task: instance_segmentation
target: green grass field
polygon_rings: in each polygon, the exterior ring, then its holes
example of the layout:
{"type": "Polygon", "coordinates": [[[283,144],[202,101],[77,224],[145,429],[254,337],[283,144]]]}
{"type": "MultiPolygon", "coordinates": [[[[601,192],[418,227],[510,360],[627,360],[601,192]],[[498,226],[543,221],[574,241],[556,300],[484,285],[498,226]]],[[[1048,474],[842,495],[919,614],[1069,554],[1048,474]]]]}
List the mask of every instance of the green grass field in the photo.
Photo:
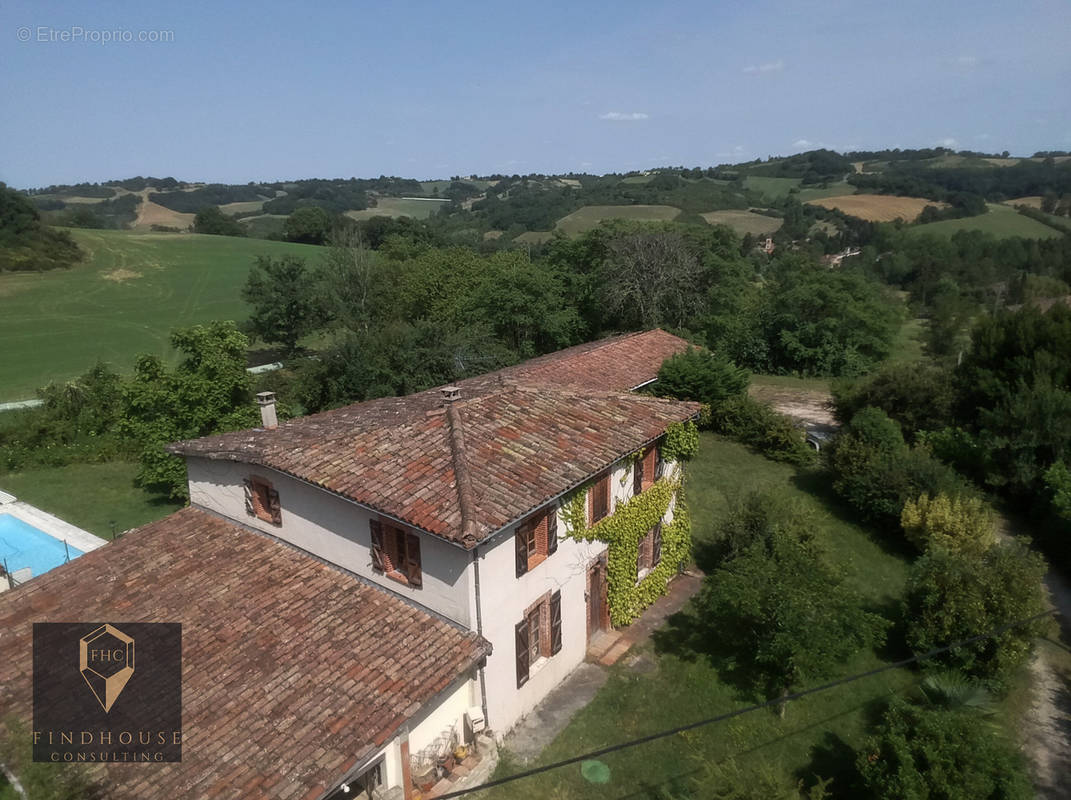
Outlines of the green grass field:
{"type": "Polygon", "coordinates": [[[1022,237],[1036,239],[1058,238],[1062,233],[1040,222],[1022,215],[1007,206],[996,204],[988,204],[988,213],[972,217],[939,221],[911,227],[906,229],[917,235],[929,234],[949,238],[959,230],[976,230],[991,234],[999,238],[1022,237]]]}
{"type": "Polygon", "coordinates": [[[831,184],[824,188],[817,187],[809,188],[801,188],[799,195],[799,201],[804,202],[811,200],[856,194],[856,188],[844,181],[840,181],[831,184]]]}
{"type": "Polygon", "coordinates": [[[780,228],[783,223],[781,218],[771,217],[745,210],[723,210],[704,213],[700,215],[710,224],[724,225],[729,227],[740,236],[750,233],[759,236],[771,234],[780,228]]]}
{"type": "Polygon", "coordinates": [[[593,205],[583,207],[557,221],[556,227],[569,235],[579,234],[597,227],[600,222],[609,219],[621,219],[641,221],[666,221],[675,219],[681,213],[679,208],[663,205],[593,205]]]}
{"type": "Polygon", "coordinates": [[[26,502],[103,538],[111,538],[113,531],[120,532],[160,519],[178,509],[182,505],[157,497],[134,486],[133,481],[138,469],[136,464],[124,462],[112,462],[99,464],[74,464],[63,467],[37,468],[0,475],[0,488],[26,502]]]}
{"type": "Polygon", "coordinates": [[[390,197],[382,197],[377,200],[377,206],[359,211],[349,211],[345,214],[353,219],[362,220],[377,216],[399,217],[408,216],[417,219],[424,219],[435,213],[449,201],[428,199],[410,199],[390,197]]]}
{"type": "Polygon", "coordinates": [[[768,198],[772,200],[786,197],[791,189],[799,187],[801,180],[797,178],[787,178],[769,177],[749,176],[744,179],[744,184],[747,189],[760,192],[768,198]]]}
{"type": "MultiPolygon", "coordinates": [[[[774,711],[763,710],[600,758],[612,771],[608,785],[587,784],[575,765],[488,791],[485,798],[581,798],[689,796],[675,793],[695,770],[697,755],[716,762],[732,757],[745,769],[766,765],[809,780],[814,771],[828,778],[851,766],[852,751],[862,744],[870,717],[891,696],[911,689],[918,676],[907,669],[897,669],[794,702],[781,720],[774,711]]],[[[535,763],[544,763],[747,706],[756,700],[755,695],[721,675],[706,655],[690,652],[681,642],[689,632],[689,610],[648,643],[611,668],[609,681],[587,707],[582,709],[535,763]],[[631,657],[641,655],[645,667],[629,667],[631,657]]],[[[891,607],[902,593],[908,565],[902,556],[890,554],[869,532],[850,522],[828,495],[825,480],[767,460],[730,441],[704,433],[697,458],[688,465],[687,491],[696,543],[712,540],[714,527],[736,497],[752,489],[769,487],[789,494],[814,512],[833,563],[874,608],[891,607]]],[[[839,670],[843,676],[886,664],[884,653],[864,652],[839,670]]],[[[506,758],[495,777],[501,777],[519,769],[506,758]]]]}
{"type": "Polygon", "coordinates": [[[306,258],[311,265],[320,259],[320,249],[312,246],[252,239],[201,235],[75,230],[71,233],[88,254],[87,260],[71,269],[40,273],[7,273],[0,275],[0,339],[4,344],[4,357],[0,359],[0,402],[33,397],[35,389],[53,380],[69,379],[86,371],[98,358],[110,363],[121,372],[131,371],[135,354],[151,353],[166,357],[169,353],[168,337],[171,329],[220,319],[243,320],[249,313],[239,294],[256,255],[281,256],[289,254],[306,258]]]}

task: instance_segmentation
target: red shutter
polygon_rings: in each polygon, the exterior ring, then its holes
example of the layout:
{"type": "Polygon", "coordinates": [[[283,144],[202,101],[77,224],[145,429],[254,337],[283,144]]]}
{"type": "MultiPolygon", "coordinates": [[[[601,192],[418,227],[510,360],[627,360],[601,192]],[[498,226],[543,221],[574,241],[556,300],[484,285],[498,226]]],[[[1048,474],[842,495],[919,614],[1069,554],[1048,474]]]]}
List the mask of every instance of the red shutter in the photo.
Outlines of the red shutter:
{"type": "Polygon", "coordinates": [[[281,512],[281,506],[278,492],[270,487],[267,491],[268,497],[268,509],[272,524],[277,525],[282,525],[281,512]]]}
{"type": "Polygon", "coordinates": [[[552,656],[561,650],[562,644],[561,596],[560,591],[557,591],[552,594],[550,602],[550,627],[551,645],[550,650],[552,656]]]}
{"type": "Polygon", "coordinates": [[[252,480],[246,477],[243,481],[243,489],[245,508],[247,515],[251,516],[255,516],[256,514],[254,503],[254,489],[252,480]]]}
{"type": "Polygon", "coordinates": [[[662,522],[656,524],[652,534],[652,541],[651,545],[652,551],[650,563],[652,567],[657,566],[660,562],[661,558],[662,538],[662,522]]]}
{"type": "Polygon", "coordinates": [[[520,577],[526,573],[528,569],[528,561],[527,538],[524,526],[517,528],[515,536],[516,577],[520,577]]]}
{"type": "Polygon", "coordinates": [[[384,546],[382,526],[378,520],[372,519],[369,521],[370,531],[372,560],[374,569],[381,571],[385,571],[384,556],[384,546]]]}
{"type": "Polygon", "coordinates": [[[552,554],[557,551],[558,544],[557,521],[557,515],[556,508],[552,508],[548,513],[547,522],[547,551],[548,555],[552,554]]]}
{"type": "Polygon", "coordinates": [[[420,547],[420,541],[418,535],[410,533],[405,533],[405,539],[406,575],[411,586],[419,587],[422,586],[422,577],[420,547]]]}
{"type": "Polygon", "coordinates": [[[523,620],[515,626],[516,658],[516,667],[517,687],[520,688],[526,683],[529,677],[529,633],[527,620],[523,620]]]}

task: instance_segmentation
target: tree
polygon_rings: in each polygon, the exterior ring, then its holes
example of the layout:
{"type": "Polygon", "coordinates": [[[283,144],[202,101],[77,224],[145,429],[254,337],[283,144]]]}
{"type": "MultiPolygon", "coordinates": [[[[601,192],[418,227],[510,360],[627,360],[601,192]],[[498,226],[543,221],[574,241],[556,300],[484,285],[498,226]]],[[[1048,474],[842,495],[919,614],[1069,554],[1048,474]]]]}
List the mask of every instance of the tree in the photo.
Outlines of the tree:
{"type": "Polygon", "coordinates": [[[664,361],[660,367],[654,390],[659,396],[701,402],[713,407],[719,406],[726,400],[746,393],[750,377],[746,370],[740,369],[723,356],[716,355],[708,350],[690,347],[687,351],[675,354],[664,361]]]}
{"type": "Polygon", "coordinates": [[[876,730],[859,753],[856,762],[867,797],[873,800],[932,800],[937,797],[952,800],[1029,800],[1035,795],[1021,754],[993,725],[980,724],[976,715],[968,712],[925,707],[897,698],[891,702],[876,730]]]}
{"type": "Polygon", "coordinates": [[[254,335],[266,341],[280,343],[287,355],[294,355],[301,338],[322,328],[325,323],[323,308],[304,259],[288,255],[277,260],[267,256],[257,256],[242,293],[243,299],[253,307],[248,326],[254,335]]]}
{"type": "Polygon", "coordinates": [[[176,368],[168,370],[158,356],[142,355],[136,358],[134,376],[124,385],[123,398],[124,414],[119,426],[120,432],[138,442],[141,450],[137,484],[151,490],[165,493],[175,499],[186,499],[187,493],[185,462],[179,457],[167,453],[164,448],[167,443],[258,425],[260,416],[251,396],[251,378],[245,367],[248,339],[230,322],[214,322],[206,325],[172,331],[170,344],[184,356],[176,368]]]}
{"type": "Polygon", "coordinates": [[[728,560],[706,579],[697,603],[710,634],[732,647],[736,665],[770,695],[787,696],[793,687],[829,676],[837,666],[863,648],[882,642],[887,623],[883,618],[863,610],[861,598],[843,584],[835,572],[821,560],[813,545],[780,528],[773,529],[738,555],[728,560]]]}
{"type": "Polygon", "coordinates": [[[951,496],[942,493],[932,497],[928,494],[923,494],[916,500],[909,499],[905,504],[901,516],[901,522],[907,539],[924,551],[941,551],[980,555],[996,543],[996,530],[993,512],[980,497],[951,496]]]}
{"type": "Polygon", "coordinates": [[[81,260],[85,256],[68,233],[54,230],[43,223],[39,212],[28,198],[0,182],[0,272],[7,270],[30,270],[37,271],[68,267],[81,260]]]}
{"type": "Polygon", "coordinates": [[[246,236],[246,230],[243,225],[231,217],[224,214],[218,206],[207,206],[196,213],[193,225],[193,232],[204,234],[230,236],[246,236]]]}
{"type": "Polygon", "coordinates": [[[287,218],[285,224],[285,234],[287,239],[294,242],[321,245],[326,241],[331,231],[332,223],[331,216],[324,209],[317,206],[304,206],[296,209],[287,218]]]}
{"type": "Polygon", "coordinates": [[[329,247],[315,274],[316,291],[319,296],[325,319],[340,328],[353,331],[362,330],[367,331],[372,319],[375,296],[384,291],[382,267],[378,255],[366,245],[363,226],[341,223],[333,229],[328,241],[329,247]]]}
{"type": "MultiPolygon", "coordinates": [[[[933,550],[921,556],[911,568],[904,605],[904,617],[907,621],[907,642],[912,649],[921,653],[956,641],[968,639],[1040,613],[1045,609],[1042,581],[1046,570],[1045,559],[1017,541],[993,546],[981,555],[933,550]]],[[[935,661],[985,681],[996,690],[1004,688],[1015,669],[1031,655],[1034,639],[1046,631],[1047,621],[1043,619],[1004,631],[997,636],[984,638],[935,657],[935,661]]]]}
{"type": "Polygon", "coordinates": [[[860,378],[835,381],[832,388],[835,417],[843,424],[849,422],[859,411],[868,406],[879,409],[900,425],[904,435],[909,441],[913,441],[919,431],[940,429],[950,423],[956,398],[951,372],[928,361],[914,363],[893,363],[870,375],[860,378]]]}
{"type": "Polygon", "coordinates": [[[97,800],[103,796],[104,787],[94,780],[83,764],[34,762],[32,756],[32,737],[23,723],[13,715],[8,715],[0,731],[4,734],[0,740],[0,762],[14,773],[22,787],[24,794],[20,795],[6,783],[2,773],[0,773],[0,795],[4,798],[27,800],[97,800]]]}

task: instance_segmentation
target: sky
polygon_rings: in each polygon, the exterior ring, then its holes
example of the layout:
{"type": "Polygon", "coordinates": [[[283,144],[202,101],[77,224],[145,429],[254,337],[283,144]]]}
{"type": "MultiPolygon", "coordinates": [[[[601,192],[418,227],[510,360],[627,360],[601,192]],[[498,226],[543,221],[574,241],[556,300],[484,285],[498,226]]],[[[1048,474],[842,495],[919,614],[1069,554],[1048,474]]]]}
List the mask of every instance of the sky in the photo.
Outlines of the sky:
{"type": "Polygon", "coordinates": [[[0,180],[19,188],[147,175],[227,183],[305,178],[393,175],[428,178],[475,174],[627,171],[662,165],[707,166],[827,147],[838,150],[942,146],[1026,155],[1039,150],[1071,150],[1071,7],[1068,0],[845,2],[583,2],[316,2],[5,2],[0,7],[0,180]]]}

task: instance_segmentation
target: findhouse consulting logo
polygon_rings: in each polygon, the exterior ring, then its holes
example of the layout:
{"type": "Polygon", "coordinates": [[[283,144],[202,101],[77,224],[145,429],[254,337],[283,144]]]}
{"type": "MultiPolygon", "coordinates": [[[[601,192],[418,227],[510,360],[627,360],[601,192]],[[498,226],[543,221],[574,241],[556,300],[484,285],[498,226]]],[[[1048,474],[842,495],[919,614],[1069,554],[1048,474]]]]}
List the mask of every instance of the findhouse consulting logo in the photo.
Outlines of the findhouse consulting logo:
{"type": "Polygon", "coordinates": [[[177,762],[181,760],[181,625],[177,623],[35,623],[33,629],[33,760],[45,762],[102,762],[125,763],[177,762]]]}

